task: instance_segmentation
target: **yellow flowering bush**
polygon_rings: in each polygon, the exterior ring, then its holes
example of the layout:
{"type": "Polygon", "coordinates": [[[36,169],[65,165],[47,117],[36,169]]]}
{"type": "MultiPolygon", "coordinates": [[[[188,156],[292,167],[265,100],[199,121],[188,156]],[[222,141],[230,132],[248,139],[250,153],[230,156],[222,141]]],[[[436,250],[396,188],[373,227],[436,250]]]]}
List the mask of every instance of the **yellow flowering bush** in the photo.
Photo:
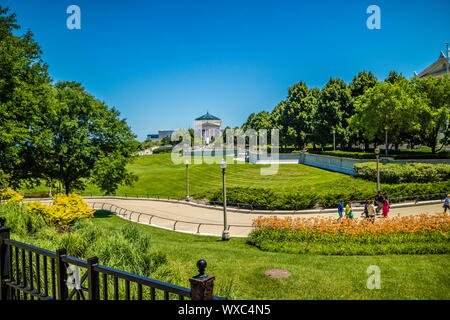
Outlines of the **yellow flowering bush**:
{"type": "Polygon", "coordinates": [[[20,194],[14,190],[10,188],[0,188],[0,201],[3,203],[9,204],[10,203],[19,203],[23,201],[24,199],[24,197],[20,194]]]}
{"type": "Polygon", "coordinates": [[[47,205],[43,204],[39,201],[32,202],[28,204],[28,210],[33,213],[42,215],[47,223],[62,229],[67,229],[74,225],[78,220],[85,219],[91,219],[94,215],[95,210],[90,209],[88,205],[81,196],[74,194],[65,195],[63,194],[57,194],[53,199],[53,205],[47,205]]]}

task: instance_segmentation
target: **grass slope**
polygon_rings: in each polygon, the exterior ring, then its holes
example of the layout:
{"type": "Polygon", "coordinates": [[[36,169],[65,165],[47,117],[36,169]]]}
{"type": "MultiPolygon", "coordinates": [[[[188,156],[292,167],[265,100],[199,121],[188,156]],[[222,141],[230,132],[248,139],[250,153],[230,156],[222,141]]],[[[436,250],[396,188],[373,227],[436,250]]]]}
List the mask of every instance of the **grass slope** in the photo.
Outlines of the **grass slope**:
{"type": "MultiPolygon", "coordinates": [[[[269,165],[257,165],[246,163],[236,163],[227,165],[227,187],[258,187],[270,188],[280,193],[301,190],[320,193],[324,192],[334,185],[344,186],[348,188],[373,189],[373,193],[376,194],[376,184],[342,174],[304,165],[281,164],[276,175],[261,175],[260,169],[269,165]]],[[[139,157],[129,166],[130,171],[137,175],[140,179],[131,187],[123,186],[118,189],[117,194],[122,195],[126,193],[130,196],[134,194],[159,194],[173,197],[182,198],[186,196],[186,168],[184,164],[178,165],[173,164],[169,154],[159,154],[139,157]]],[[[219,164],[190,164],[189,171],[190,194],[199,197],[221,189],[222,185],[222,171],[219,164]]],[[[98,195],[102,193],[94,186],[90,184],[83,194],[92,193],[98,195]]],[[[32,192],[47,192],[46,187],[42,186],[37,188],[21,191],[32,192]]]]}
{"type": "MultiPolygon", "coordinates": [[[[182,286],[189,287],[188,278],[197,273],[195,265],[198,259],[202,258],[208,261],[207,273],[216,276],[215,294],[233,299],[450,299],[450,276],[448,272],[450,265],[450,255],[397,255],[375,256],[327,256],[264,252],[246,243],[246,239],[232,239],[228,242],[222,242],[219,238],[191,235],[169,231],[143,225],[139,225],[140,230],[152,236],[152,249],[161,250],[167,254],[171,274],[158,280],[169,281],[182,286]],[[366,282],[369,276],[366,272],[369,265],[378,265],[381,270],[381,290],[370,290],[366,288],[366,282]],[[272,268],[283,268],[293,272],[290,277],[282,279],[273,279],[265,275],[265,271],[272,268]]],[[[105,212],[97,212],[92,223],[119,228],[122,224],[133,223],[105,212]]]]}

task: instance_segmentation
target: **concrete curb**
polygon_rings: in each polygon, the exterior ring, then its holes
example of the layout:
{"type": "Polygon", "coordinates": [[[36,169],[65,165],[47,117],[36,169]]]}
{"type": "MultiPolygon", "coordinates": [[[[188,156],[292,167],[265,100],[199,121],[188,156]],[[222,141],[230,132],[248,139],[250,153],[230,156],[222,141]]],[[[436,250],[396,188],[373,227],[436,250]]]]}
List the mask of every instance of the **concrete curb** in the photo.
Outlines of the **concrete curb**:
{"type": "MultiPolygon", "coordinates": [[[[227,211],[237,212],[250,214],[279,215],[311,214],[330,213],[337,212],[337,208],[319,209],[293,210],[258,210],[242,209],[231,207],[227,207],[227,211]]],[[[218,206],[201,204],[184,200],[168,199],[147,198],[129,197],[105,196],[85,196],[84,199],[100,199],[98,200],[106,199],[129,200],[157,201],[182,204],[197,207],[218,210],[223,210],[223,206],[218,206]]],[[[390,205],[390,208],[396,208],[411,207],[436,204],[445,202],[442,200],[428,200],[426,201],[410,202],[402,203],[398,203],[390,205]]],[[[53,199],[51,198],[28,198],[24,201],[34,201],[38,200],[43,201],[48,201],[53,199]]],[[[362,212],[364,208],[362,207],[353,207],[354,212],[362,212]]]]}

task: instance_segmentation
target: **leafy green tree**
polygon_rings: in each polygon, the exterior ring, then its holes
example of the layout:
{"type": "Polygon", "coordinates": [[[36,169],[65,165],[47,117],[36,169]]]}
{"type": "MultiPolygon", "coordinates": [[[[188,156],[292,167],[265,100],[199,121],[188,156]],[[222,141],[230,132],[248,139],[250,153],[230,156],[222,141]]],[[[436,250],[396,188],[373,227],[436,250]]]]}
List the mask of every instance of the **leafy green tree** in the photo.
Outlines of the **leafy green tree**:
{"type": "Polygon", "coordinates": [[[20,36],[15,13],[10,15],[8,9],[0,7],[0,170],[4,172],[8,184],[14,187],[18,187],[24,181],[37,183],[37,179],[33,175],[31,168],[27,162],[29,158],[34,156],[29,152],[30,136],[39,121],[39,116],[51,101],[51,86],[46,64],[41,59],[41,50],[38,44],[33,40],[33,34],[29,31],[20,36]]]}
{"type": "Polygon", "coordinates": [[[410,87],[405,86],[405,83],[397,82],[393,84],[390,82],[382,82],[367,90],[365,94],[357,98],[355,103],[356,107],[356,112],[351,121],[351,125],[359,129],[364,134],[365,138],[376,143],[384,142],[385,134],[387,128],[389,140],[387,143],[400,144],[408,133],[417,127],[420,111],[423,105],[422,99],[413,93],[410,87]]]}
{"type": "Polygon", "coordinates": [[[425,102],[424,106],[421,110],[419,118],[420,120],[420,135],[422,144],[430,147],[435,154],[438,141],[439,133],[443,133],[441,149],[445,144],[449,135],[450,95],[450,77],[446,75],[443,77],[430,77],[422,79],[412,79],[413,84],[425,102]]]}
{"type": "Polygon", "coordinates": [[[398,73],[395,71],[391,71],[388,76],[385,80],[385,82],[388,82],[392,84],[400,82],[403,82],[408,81],[403,75],[398,73]]]}
{"type": "Polygon", "coordinates": [[[348,116],[350,113],[349,108],[351,97],[351,93],[349,88],[343,80],[330,78],[327,84],[321,90],[318,100],[316,112],[314,113],[313,124],[313,130],[314,142],[323,146],[332,142],[332,130],[336,129],[336,142],[345,143],[346,131],[348,124],[348,116]]]}
{"type": "Polygon", "coordinates": [[[32,136],[32,142],[29,149],[35,157],[27,162],[32,165],[35,176],[52,181],[59,181],[67,195],[75,189],[83,190],[87,181],[94,183],[107,194],[113,194],[119,185],[124,184],[129,185],[137,179],[126,170],[126,166],[130,161],[140,146],[124,119],[120,119],[120,113],[114,108],[110,109],[107,105],[87,93],[80,83],[72,82],[58,82],[55,87],[55,103],[48,106],[47,111],[41,114],[41,121],[32,136]]]}
{"type": "Polygon", "coordinates": [[[289,88],[289,93],[284,111],[282,114],[283,122],[289,125],[287,134],[292,135],[295,142],[296,147],[303,147],[307,144],[311,137],[312,131],[312,122],[317,103],[318,93],[317,89],[309,89],[304,82],[300,82],[289,88]]]}
{"type": "MultiPolygon", "coordinates": [[[[351,107],[348,111],[348,113],[344,115],[344,118],[350,119],[353,115],[355,111],[355,101],[358,97],[363,95],[367,90],[373,87],[379,82],[372,72],[360,71],[358,75],[354,77],[352,81],[349,85],[349,87],[351,94],[351,107]]],[[[356,142],[362,142],[365,146],[365,150],[368,150],[369,146],[369,140],[365,139],[363,134],[355,127],[349,126],[346,131],[347,139],[350,145],[356,142]]]]}

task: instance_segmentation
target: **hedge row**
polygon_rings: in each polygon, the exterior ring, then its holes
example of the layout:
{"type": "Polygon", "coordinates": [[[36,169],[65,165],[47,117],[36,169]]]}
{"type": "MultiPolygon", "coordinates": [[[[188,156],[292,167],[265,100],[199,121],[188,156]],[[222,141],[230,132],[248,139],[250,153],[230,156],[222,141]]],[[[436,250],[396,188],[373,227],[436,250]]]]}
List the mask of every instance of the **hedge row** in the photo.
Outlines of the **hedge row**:
{"type": "MultiPolygon", "coordinates": [[[[424,183],[440,181],[446,181],[450,179],[450,165],[446,164],[440,164],[436,165],[420,163],[409,163],[404,165],[394,164],[388,164],[384,165],[380,164],[380,182],[383,183],[395,184],[402,183],[424,183]]],[[[377,180],[377,171],[375,162],[370,162],[368,163],[363,163],[355,164],[354,167],[357,177],[376,182],[377,180]]]]}
{"type": "MultiPolygon", "coordinates": [[[[330,208],[336,208],[339,201],[361,200],[374,199],[376,192],[376,187],[356,189],[343,186],[338,186],[330,185],[330,188],[325,192],[308,192],[304,191],[290,192],[285,191],[279,192],[268,188],[234,187],[227,188],[227,204],[249,209],[272,210],[295,210],[310,209],[315,207],[330,208]]],[[[389,185],[381,185],[382,192],[388,196],[392,202],[400,202],[408,198],[420,200],[440,199],[445,198],[444,194],[450,190],[450,181],[441,181],[443,182],[425,183],[421,184],[417,183],[412,183],[389,185]]],[[[218,190],[209,197],[210,201],[218,203],[223,203],[223,195],[221,190],[218,190]]]]}

